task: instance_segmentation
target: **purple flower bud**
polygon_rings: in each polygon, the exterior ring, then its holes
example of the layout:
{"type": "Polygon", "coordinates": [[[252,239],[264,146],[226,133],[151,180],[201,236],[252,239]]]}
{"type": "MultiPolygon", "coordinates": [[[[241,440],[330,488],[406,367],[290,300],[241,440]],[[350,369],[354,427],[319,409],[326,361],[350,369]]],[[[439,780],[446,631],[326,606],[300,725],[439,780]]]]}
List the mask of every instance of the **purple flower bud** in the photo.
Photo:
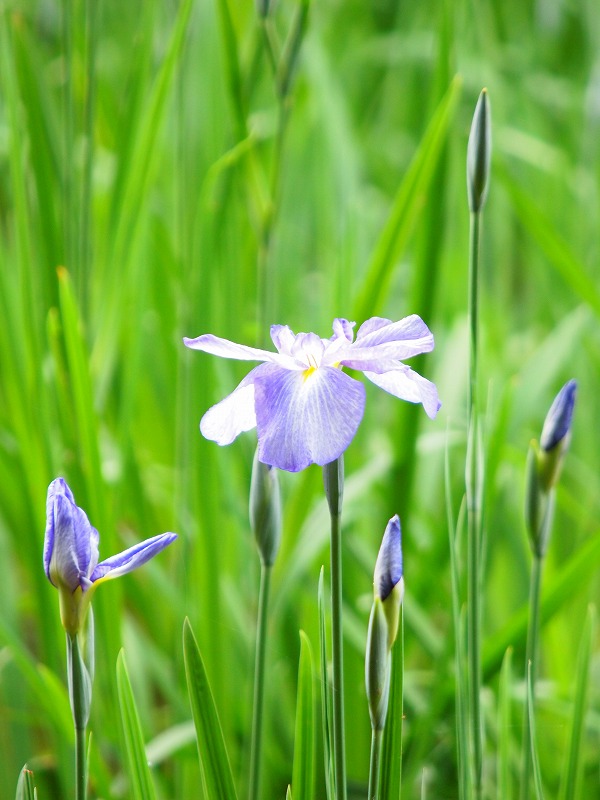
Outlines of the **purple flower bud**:
{"type": "Polygon", "coordinates": [[[384,533],[375,568],[374,577],[374,592],[375,598],[380,600],[387,621],[388,637],[388,650],[392,647],[396,639],[399,623],[400,607],[402,603],[404,592],[403,567],[401,540],[401,529],[399,517],[395,515],[389,522],[384,533]]]}
{"type": "Polygon", "coordinates": [[[570,435],[573,413],[575,404],[577,384],[573,379],[564,385],[557,395],[545,419],[540,441],[541,448],[546,452],[553,450],[570,435]]]}
{"type": "Polygon", "coordinates": [[[91,525],[85,512],[75,504],[73,494],[63,478],[57,478],[49,486],[47,498],[47,518],[43,553],[44,569],[49,580],[59,591],[62,624],[66,631],[73,635],[79,631],[85,619],[93,591],[98,583],[127,573],[144,563],[166,547],[178,536],[173,533],[165,533],[142,542],[98,564],[99,552],[99,532],[91,525]]]}

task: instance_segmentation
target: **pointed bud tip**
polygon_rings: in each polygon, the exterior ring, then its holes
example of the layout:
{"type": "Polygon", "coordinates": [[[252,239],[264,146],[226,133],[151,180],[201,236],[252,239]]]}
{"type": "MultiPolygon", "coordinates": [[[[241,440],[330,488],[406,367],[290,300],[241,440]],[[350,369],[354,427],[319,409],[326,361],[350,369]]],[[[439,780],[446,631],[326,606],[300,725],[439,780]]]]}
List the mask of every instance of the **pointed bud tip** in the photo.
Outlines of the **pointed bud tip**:
{"type": "Polygon", "coordinates": [[[571,379],[561,389],[555,398],[545,420],[540,441],[541,448],[547,453],[556,448],[570,433],[577,390],[577,380],[571,379]]]}
{"type": "Polygon", "coordinates": [[[374,576],[374,595],[385,601],[396,585],[403,577],[403,565],[400,518],[397,514],[389,520],[384,534],[376,562],[374,576]]]}
{"type": "Polygon", "coordinates": [[[484,88],[481,92],[475,109],[469,137],[467,152],[467,184],[469,208],[472,213],[477,213],[482,209],[487,197],[490,167],[491,147],[491,130],[490,107],[487,89],[484,88]]]}

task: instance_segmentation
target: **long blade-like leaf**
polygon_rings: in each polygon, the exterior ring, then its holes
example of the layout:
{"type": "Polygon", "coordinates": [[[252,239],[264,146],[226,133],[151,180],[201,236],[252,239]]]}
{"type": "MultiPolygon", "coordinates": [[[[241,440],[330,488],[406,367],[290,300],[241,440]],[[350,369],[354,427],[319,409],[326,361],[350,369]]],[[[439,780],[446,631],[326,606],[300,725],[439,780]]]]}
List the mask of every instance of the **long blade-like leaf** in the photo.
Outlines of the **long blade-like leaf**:
{"type": "Polygon", "coordinates": [[[578,658],[576,679],[575,698],[572,721],[569,738],[569,747],[560,794],[560,800],[575,800],[580,794],[581,764],[582,741],[587,699],[590,662],[595,628],[595,610],[590,606],[582,638],[578,658]]]}
{"type": "Polygon", "coordinates": [[[16,800],[36,800],[37,794],[34,782],[33,772],[25,765],[22,769],[18,781],[16,793],[16,800]]]}
{"type": "Polygon", "coordinates": [[[156,797],[152,778],[146,756],[144,740],[127,669],[124,653],[121,649],[117,661],[117,685],[125,745],[126,747],[129,772],[130,790],[134,800],[152,800],[156,797]]]}
{"type": "Polygon", "coordinates": [[[186,617],[184,622],[183,641],[185,669],[189,695],[195,726],[200,763],[204,779],[206,798],[223,800],[236,800],[236,793],[222,730],[209,682],[198,646],[189,621],[186,617]]]}
{"type": "Polygon", "coordinates": [[[354,317],[360,320],[379,312],[386,299],[395,265],[412,231],[418,214],[423,204],[423,197],[426,193],[433,176],[460,89],[460,81],[457,76],[453,81],[438,108],[404,177],[396,195],[392,209],[374,250],[368,267],[365,280],[354,308],[354,317]]]}
{"type": "Polygon", "coordinates": [[[314,685],[314,662],[310,641],[304,632],[300,630],[301,648],[300,652],[296,716],[292,782],[294,797],[298,800],[314,800],[315,754],[314,685]]]}

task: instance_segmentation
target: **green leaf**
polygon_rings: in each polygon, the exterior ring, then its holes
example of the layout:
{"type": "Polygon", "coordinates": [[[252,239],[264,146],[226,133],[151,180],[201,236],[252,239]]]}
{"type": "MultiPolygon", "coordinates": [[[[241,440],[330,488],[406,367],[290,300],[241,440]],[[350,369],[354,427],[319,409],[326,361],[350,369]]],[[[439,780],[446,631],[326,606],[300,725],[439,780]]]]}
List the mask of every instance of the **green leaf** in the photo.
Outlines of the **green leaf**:
{"type": "Polygon", "coordinates": [[[138,714],[130,682],[123,650],[121,650],[117,659],[117,687],[129,772],[130,789],[134,800],[153,800],[156,796],[153,782],[146,755],[144,741],[138,714]]]}
{"type": "Polygon", "coordinates": [[[587,701],[590,663],[595,629],[595,609],[590,606],[588,613],[579,651],[576,676],[575,697],[571,727],[569,734],[569,746],[560,793],[560,800],[573,800],[581,795],[580,790],[582,762],[582,743],[587,701]]]}
{"type": "Polygon", "coordinates": [[[35,787],[33,773],[25,764],[21,771],[17,786],[15,800],[36,800],[37,796],[37,792],[35,787]]]}
{"type": "Polygon", "coordinates": [[[398,190],[390,214],[371,256],[363,286],[354,307],[354,318],[361,320],[380,312],[387,297],[394,269],[414,227],[417,217],[421,210],[438,161],[459,93],[461,82],[459,78],[455,77],[435,113],[398,190]]]}
{"type": "Polygon", "coordinates": [[[315,756],[314,683],[314,661],[310,641],[304,632],[300,630],[300,652],[295,732],[292,784],[295,800],[312,800],[314,796],[315,756]]]}
{"type": "Polygon", "coordinates": [[[206,797],[222,800],[233,800],[237,798],[226,747],[221,726],[206,672],[198,646],[188,619],[184,620],[183,639],[184,659],[188,690],[196,731],[198,750],[206,797]]]}
{"type": "Polygon", "coordinates": [[[497,800],[511,800],[512,794],[511,771],[511,750],[512,738],[511,733],[513,729],[511,722],[512,660],[512,648],[508,648],[506,652],[501,669],[498,704],[498,748],[497,771],[497,800]]]}

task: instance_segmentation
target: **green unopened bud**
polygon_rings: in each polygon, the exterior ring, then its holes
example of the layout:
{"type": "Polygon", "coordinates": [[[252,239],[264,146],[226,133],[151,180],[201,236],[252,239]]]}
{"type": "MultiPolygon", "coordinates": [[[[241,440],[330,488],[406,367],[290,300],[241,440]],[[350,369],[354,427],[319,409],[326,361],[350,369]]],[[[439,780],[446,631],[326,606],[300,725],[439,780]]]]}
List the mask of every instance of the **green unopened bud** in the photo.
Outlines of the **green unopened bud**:
{"type": "Polygon", "coordinates": [[[366,650],[365,671],[366,690],[372,729],[377,730],[384,730],[388,706],[390,670],[390,653],[388,645],[388,624],[381,599],[376,597],[373,604],[369,621],[366,650]]]}
{"type": "Polygon", "coordinates": [[[259,462],[257,450],[254,458],[251,481],[249,510],[251,526],[256,540],[261,560],[265,566],[272,566],[276,558],[280,543],[282,522],[281,503],[277,468],[259,462]]]}
{"type": "Polygon", "coordinates": [[[491,146],[491,126],[490,107],[486,89],[482,89],[474,114],[468,142],[467,155],[467,185],[469,208],[472,213],[477,213],[483,208],[487,195],[490,166],[491,146]]]}

